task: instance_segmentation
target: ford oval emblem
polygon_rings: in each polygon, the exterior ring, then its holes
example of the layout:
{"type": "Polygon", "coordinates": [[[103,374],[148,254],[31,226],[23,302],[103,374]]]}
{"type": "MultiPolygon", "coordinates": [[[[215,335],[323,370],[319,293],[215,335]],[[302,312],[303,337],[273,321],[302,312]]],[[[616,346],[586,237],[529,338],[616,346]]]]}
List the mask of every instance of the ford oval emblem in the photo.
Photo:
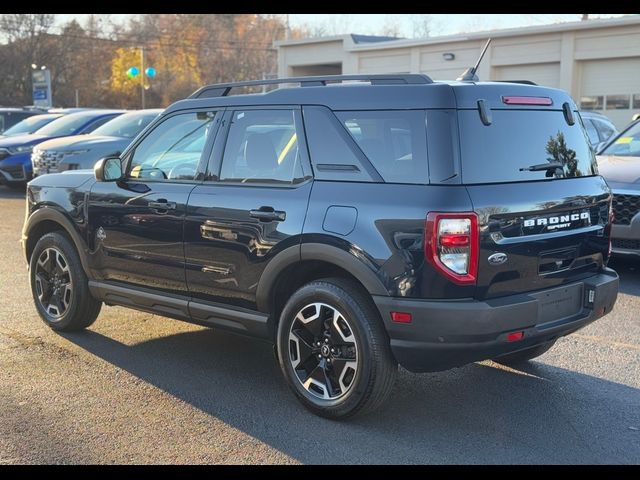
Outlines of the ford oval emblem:
{"type": "Polygon", "coordinates": [[[489,264],[497,266],[503,264],[507,261],[508,257],[505,253],[497,252],[499,253],[495,253],[488,257],[488,260],[489,264]]]}

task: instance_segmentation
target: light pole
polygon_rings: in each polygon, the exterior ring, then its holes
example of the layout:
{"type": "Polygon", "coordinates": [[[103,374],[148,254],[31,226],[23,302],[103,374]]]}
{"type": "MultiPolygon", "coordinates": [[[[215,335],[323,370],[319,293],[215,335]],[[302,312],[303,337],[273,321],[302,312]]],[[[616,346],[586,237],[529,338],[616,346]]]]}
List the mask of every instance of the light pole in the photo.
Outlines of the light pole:
{"type": "Polygon", "coordinates": [[[144,64],[144,47],[140,46],[142,47],[139,47],[140,51],[141,73],[140,77],[141,79],[141,101],[142,109],[145,109],[145,98],[144,77],[144,73],[145,69],[144,64]]]}

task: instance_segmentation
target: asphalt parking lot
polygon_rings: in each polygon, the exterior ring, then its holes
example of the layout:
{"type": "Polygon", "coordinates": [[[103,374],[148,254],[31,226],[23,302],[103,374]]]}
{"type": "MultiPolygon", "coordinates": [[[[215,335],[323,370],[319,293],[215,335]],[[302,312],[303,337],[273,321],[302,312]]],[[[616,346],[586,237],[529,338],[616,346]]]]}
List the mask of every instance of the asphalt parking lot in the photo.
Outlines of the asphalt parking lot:
{"type": "Polygon", "coordinates": [[[613,314],[558,342],[555,348],[522,370],[512,370],[487,361],[446,372],[420,375],[401,370],[395,393],[386,407],[372,415],[341,423],[320,419],[308,413],[286,389],[269,344],[117,307],[104,307],[98,321],[85,333],[59,335],[41,323],[31,302],[26,269],[18,243],[24,212],[24,194],[0,186],[0,290],[0,464],[27,463],[526,463],[640,463],[640,262],[615,261],[613,265],[621,274],[621,292],[613,314]]]}

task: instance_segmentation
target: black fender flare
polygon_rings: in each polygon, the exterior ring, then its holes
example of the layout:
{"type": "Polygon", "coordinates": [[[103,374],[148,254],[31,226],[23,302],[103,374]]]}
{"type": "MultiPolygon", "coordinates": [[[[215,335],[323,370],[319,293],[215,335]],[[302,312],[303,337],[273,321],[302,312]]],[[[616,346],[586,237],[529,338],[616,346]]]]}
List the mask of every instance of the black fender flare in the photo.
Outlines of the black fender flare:
{"type": "Polygon", "coordinates": [[[373,268],[360,259],[344,250],[334,246],[318,243],[304,243],[284,249],[268,263],[260,278],[256,293],[256,304],[259,311],[268,313],[270,308],[272,290],[279,275],[288,267],[300,261],[316,260],[332,264],[347,271],[357,279],[367,290],[371,295],[389,296],[389,293],[373,268]]]}
{"type": "Polygon", "coordinates": [[[44,221],[51,221],[59,224],[72,240],[79,255],[83,268],[88,275],[90,271],[88,257],[88,250],[86,244],[70,219],[65,214],[54,208],[48,207],[43,207],[32,213],[26,221],[22,233],[22,241],[25,254],[25,258],[29,261],[27,257],[27,241],[34,228],[44,221]]]}

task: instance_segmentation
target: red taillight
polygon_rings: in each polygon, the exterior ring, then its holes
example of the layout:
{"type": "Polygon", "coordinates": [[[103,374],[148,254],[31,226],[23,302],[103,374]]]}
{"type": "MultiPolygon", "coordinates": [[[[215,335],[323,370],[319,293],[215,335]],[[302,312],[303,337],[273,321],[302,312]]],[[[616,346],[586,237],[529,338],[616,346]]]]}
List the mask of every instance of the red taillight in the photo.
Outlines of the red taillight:
{"type": "Polygon", "coordinates": [[[446,213],[430,212],[427,216],[425,228],[425,259],[429,262],[442,274],[455,283],[464,285],[476,283],[477,276],[479,249],[479,237],[477,216],[474,212],[466,213],[446,213]]]}
{"type": "Polygon", "coordinates": [[[510,105],[540,105],[549,106],[553,103],[551,98],[547,97],[521,96],[503,96],[502,99],[503,103],[510,105]]]}
{"type": "Polygon", "coordinates": [[[411,323],[412,321],[412,315],[411,313],[401,312],[391,312],[391,318],[393,322],[400,323],[411,323]]]}
{"type": "Polygon", "coordinates": [[[507,335],[507,342],[512,342],[521,340],[524,336],[524,332],[523,331],[520,331],[516,332],[512,332],[508,334],[507,335]]]}

